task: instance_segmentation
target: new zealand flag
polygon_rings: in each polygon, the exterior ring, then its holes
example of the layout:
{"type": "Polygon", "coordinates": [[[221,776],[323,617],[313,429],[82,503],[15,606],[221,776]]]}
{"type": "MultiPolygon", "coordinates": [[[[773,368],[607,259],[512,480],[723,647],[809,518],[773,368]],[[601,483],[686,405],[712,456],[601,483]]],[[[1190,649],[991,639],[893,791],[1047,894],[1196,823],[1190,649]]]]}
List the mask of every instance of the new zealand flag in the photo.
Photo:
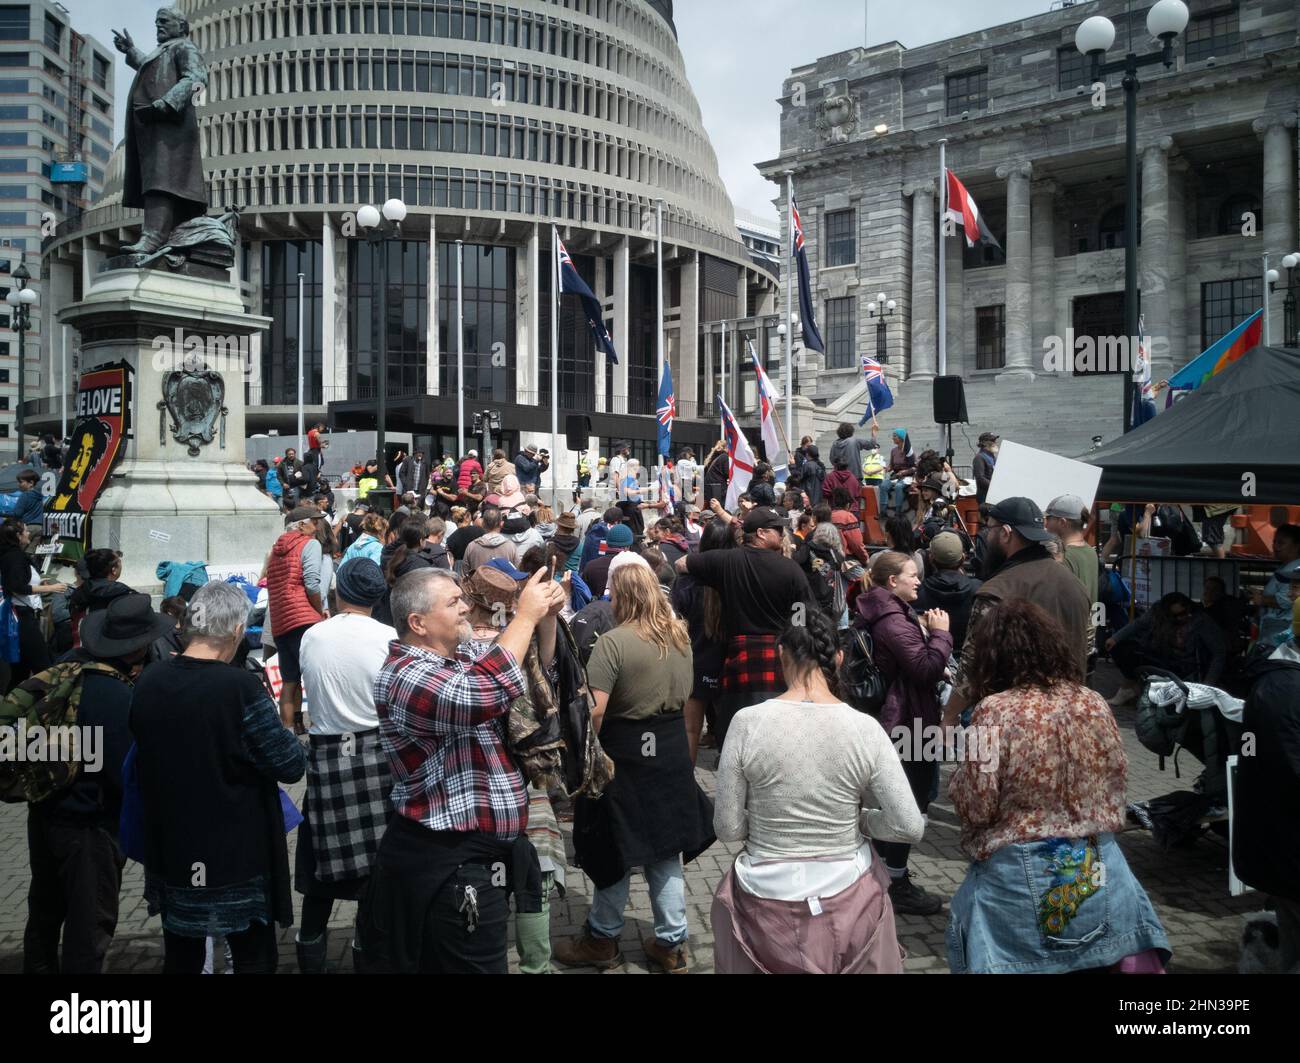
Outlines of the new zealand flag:
{"type": "Polygon", "coordinates": [[[825,353],[825,346],[816,324],[811,288],[809,268],[805,246],[804,233],[796,201],[792,198],[793,245],[792,250],[798,274],[800,314],[804,344],[807,348],[821,353],[825,353]]]}
{"type": "Polygon", "coordinates": [[[560,292],[577,294],[579,298],[598,347],[604,351],[613,362],[618,363],[618,358],[614,343],[605,324],[601,305],[589,287],[579,275],[563,243],[557,236],[559,263],[560,292]]]}

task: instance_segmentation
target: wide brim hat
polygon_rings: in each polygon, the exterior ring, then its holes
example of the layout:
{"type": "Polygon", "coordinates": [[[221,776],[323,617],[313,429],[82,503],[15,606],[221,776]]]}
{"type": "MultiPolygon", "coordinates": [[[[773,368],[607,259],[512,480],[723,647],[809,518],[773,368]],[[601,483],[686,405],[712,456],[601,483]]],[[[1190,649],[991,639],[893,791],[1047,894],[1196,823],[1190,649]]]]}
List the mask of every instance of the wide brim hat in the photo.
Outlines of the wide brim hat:
{"type": "Polygon", "coordinates": [[[133,592],[113,599],[106,608],[92,612],[83,620],[80,630],[81,645],[93,656],[101,658],[117,658],[149,646],[160,637],[175,629],[174,618],[154,612],[149,595],[133,592]]]}

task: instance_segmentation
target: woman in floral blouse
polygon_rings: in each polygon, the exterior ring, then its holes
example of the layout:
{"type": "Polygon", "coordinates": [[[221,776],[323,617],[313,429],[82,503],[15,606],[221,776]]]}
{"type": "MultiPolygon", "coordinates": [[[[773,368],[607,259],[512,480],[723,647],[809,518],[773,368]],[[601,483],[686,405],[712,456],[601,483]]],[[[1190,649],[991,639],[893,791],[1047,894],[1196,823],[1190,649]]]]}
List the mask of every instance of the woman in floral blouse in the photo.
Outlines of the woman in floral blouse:
{"type": "Polygon", "coordinates": [[[949,964],[954,973],[1047,973],[1107,969],[1129,972],[1161,972],[1170,955],[1167,937],[1143,888],[1132,874],[1112,834],[1124,825],[1127,762],[1118,728],[1104,697],[1072,680],[1075,671],[1065,632],[1045,611],[1023,599],[1002,602],[982,618],[971,636],[977,640],[976,666],[970,681],[978,699],[948,791],[962,823],[961,847],[972,860],[965,881],[951,903],[948,937],[949,964]]]}

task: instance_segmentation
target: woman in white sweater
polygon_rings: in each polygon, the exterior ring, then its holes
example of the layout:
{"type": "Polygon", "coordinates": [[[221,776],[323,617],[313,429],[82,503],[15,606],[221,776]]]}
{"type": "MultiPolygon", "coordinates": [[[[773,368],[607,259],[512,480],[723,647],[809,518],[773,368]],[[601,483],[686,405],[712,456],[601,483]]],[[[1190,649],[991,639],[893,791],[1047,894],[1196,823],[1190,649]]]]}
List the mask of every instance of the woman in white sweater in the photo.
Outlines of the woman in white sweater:
{"type": "Polygon", "coordinates": [[[788,628],[777,641],[788,689],[781,696],[739,712],[729,729],[718,771],[714,827],[720,841],[745,841],[745,848],[719,886],[712,909],[717,973],[899,973],[903,966],[882,862],[873,856],[870,839],[914,843],[922,838],[923,822],[896,753],[878,722],[842,703],[833,690],[841,655],[831,623],[814,611],[803,626],[788,628]]]}

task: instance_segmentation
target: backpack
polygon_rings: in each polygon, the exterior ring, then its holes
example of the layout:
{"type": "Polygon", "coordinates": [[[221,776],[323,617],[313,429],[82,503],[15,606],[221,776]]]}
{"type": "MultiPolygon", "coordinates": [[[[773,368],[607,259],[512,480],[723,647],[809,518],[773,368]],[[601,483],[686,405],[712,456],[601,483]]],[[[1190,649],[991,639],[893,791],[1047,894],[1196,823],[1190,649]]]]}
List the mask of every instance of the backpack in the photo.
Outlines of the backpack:
{"type": "MultiPolygon", "coordinates": [[[[54,666],[24,681],[0,703],[0,728],[14,729],[16,741],[25,741],[18,729],[22,723],[28,731],[39,727],[48,736],[58,728],[76,728],[83,686],[81,677],[88,671],[111,676],[124,683],[130,683],[128,679],[110,665],[92,661],[68,661],[54,666]]],[[[39,802],[71,786],[80,774],[80,759],[28,761],[15,760],[0,760],[0,802],[39,802]]],[[[65,744],[66,753],[80,755],[79,738],[65,744]]]]}
{"type": "Polygon", "coordinates": [[[838,677],[839,693],[843,700],[853,708],[878,719],[888,691],[888,684],[874,660],[874,647],[870,636],[866,630],[854,627],[847,629],[843,637],[844,657],[838,677]]]}
{"type": "Polygon", "coordinates": [[[1136,736],[1143,746],[1160,757],[1160,767],[1163,771],[1165,758],[1174,755],[1181,744],[1190,721],[1190,714],[1185,711],[1189,695],[1188,687],[1175,675],[1160,668],[1141,668],[1138,675],[1143,684],[1134,725],[1136,736]],[[1152,679],[1173,682],[1182,694],[1176,701],[1165,704],[1157,704],[1150,699],[1149,694],[1152,679]]]}
{"type": "Polygon", "coordinates": [[[1172,551],[1175,556],[1187,556],[1197,554],[1201,550],[1202,544],[1200,537],[1194,526],[1177,506],[1165,505],[1157,509],[1157,518],[1163,525],[1171,544],[1172,551]]]}

